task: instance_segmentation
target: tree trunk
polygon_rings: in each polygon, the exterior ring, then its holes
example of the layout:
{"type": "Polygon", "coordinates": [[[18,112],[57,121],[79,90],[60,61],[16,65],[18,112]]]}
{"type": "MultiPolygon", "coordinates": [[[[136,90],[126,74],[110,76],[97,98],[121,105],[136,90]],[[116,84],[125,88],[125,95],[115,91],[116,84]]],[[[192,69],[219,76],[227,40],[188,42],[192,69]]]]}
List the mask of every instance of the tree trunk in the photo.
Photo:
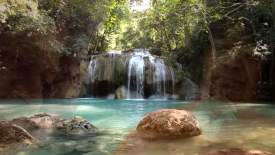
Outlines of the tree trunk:
{"type": "Polygon", "coordinates": [[[270,32],[271,33],[270,36],[270,50],[272,53],[271,64],[269,76],[269,81],[271,85],[272,91],[271,89],[272,93],[271,92],[272,96],[273,97],[269,97],[273,100],[275,99],[274,95],[275,95],[274,89],[275,91],[274,84],[275,79],[274,75],[275,61],[275,26],[274,24],[270,32]]]}
{"type": "MultiPolygon", "coordinates": [[[[208,37],[210,44],[211,47],[206,55],[206,57],[204,60],[203,75],[203,79],[201,91],[201,98],[204,99],[208,99],[212,96],[210,94],[211,86],[212,70],[215,65],[216,59],[216,48],[213,34],[208,22],[206,15],[207,11],[205,9],[205,13],[203,14],[206,25],[208,32],[208,37]]],[[[207,1],[205,1],[205,7],[207,7],[207,1]]]]}

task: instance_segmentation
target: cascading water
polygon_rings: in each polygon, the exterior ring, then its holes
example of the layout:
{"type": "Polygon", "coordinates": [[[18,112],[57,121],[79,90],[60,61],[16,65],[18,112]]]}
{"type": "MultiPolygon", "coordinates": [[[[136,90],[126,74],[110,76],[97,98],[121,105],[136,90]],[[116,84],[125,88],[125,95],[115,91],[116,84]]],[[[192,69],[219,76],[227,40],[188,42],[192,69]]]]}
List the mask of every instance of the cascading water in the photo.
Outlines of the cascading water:
{"type": "Polygon", "coordinates": [[[121,55],[118,53],[104,53],[106,54],[92,56],[90,62],[88,69],[88,71],[90,76],[91,90],[92,96],[97,97],[101,97],[112,94],[115,89],[116,86],[114,85],[116,78],[116,63],[117,58],[121,55]]]}
{"type": "MultiPolygon", "coordinates": [[[[152,97],[153,98],[167,98],[168,95],[173,95],[174,91],[175,79],[175,73],[173,67],[165,65],[164,61],[160,58],[156,56],[151,55],[148,50],[144,49],[135,49],[134,52],[121,54],[109,53],[101,55],[93,56],[90,62],[89,68],[89,72],[91,77],[91,83],[92,87],[99,89],[104,89],[107,84],[108,90],[111,84],[113,89],[109,90],[105,95],[109,95],[111,93],[115,93],[117,88],[125,88],[126,92],[124,98],[131,99],[140,99],[152,97]]],[[[91,94],[94,94],[93,90],[91,94]]]]}
{"type": "Polygon", "coordinates": [[[144,78],[145,80],[144,70],[145,66],[144,61],[144,53],[140,52],[134,52],[134,53],[130,58],[128,61],[128,71],[127,90],[127,97],[128,99],[133,98],[143,98],[144,93],[143,88],[144,90],[144,78]],[[134,93],[131,93],[131,88],[133,88],[134,86],[135,90],[134,93]]]}
{"type": "Polygon", "coordinates": [[[164,60],[154,60],[156,61],[152,62],[155,68],[154,78],[155,84],[156,82],[155,88],[156,86],[156,95],[166,97],[166,80],[167,72],[166,67],[163,61],[164,60]]]}

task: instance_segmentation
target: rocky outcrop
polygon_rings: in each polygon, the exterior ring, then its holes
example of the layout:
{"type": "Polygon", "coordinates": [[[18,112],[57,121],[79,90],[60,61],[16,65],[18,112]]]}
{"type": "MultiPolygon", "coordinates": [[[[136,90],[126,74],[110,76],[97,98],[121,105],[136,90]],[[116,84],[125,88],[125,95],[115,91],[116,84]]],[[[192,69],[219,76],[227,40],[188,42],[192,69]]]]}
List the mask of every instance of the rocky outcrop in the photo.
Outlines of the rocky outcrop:
{"type": "Polygon", "coordinates": [[[89,18],[89,12],[82,10],[80,14],[79,11],[73,11],[74,15],[64,13],[71,9],[75,9],[70,7],[71,1],[64,0],[54,3],[50,6],[50,2],[34,0],[34,1],[25,0],[15,1],[1,1],[0,18],[0,40],[1,44],[0,49],[0,98],[6,98],[10,99],[19,98],[69,98],[82,96],[85,91],[83,88],[85,77],[83,70],[83,66],[85,66],[85,73],[88,66],[87,61],[89,39],[96,30],[97,24],[89,18]],[[80,25],[79,19],[83,19],[80,25]]]}
{"type": "MultiPolygon", "coordinates": [[[[0,68],[4,67],[4,69],[0,69],[0,74],[2,75],[0,78],[0,98],[69,98],[81,96],[81,88],[83,84],[85,76],[82,69],[85,63],[77,58],[66,55],[61,55],[55,51],[51,51],[51,49],[43,49],[33,44],[39,42],[35,39],[31,39],[25,35],[13,34],[14,36],[10,34],[2,34],[0,37],[1,46],[0,47],[0,68]]],[[[89,66],[86,63],[86,69],[89,66]]]]}
{"type": "Polygon", "coordinates": [[[272,153],[258,150],[248,150],[236,148],[231,148],[233,149],[224,149],[216,150],[212,150],[205,154],[204,152],[202,155],[272,155],[272,153]]]}
{"type": "Polygon", "coordinates": [[[3,152],[3,150],[8,148],[12,145],[21,145],[19,144],[26,145],[30,145],[34,143],[35,142],[35,138],[30,135],[32,134],[29,133],[23,128],[17,125],[7,121],[0,121],[0,154],[2,149],[3,152]]]}
{"type": "Polygon", "coordinates": [[[147,139],[160,139],[181,138],[185,138],[200,135],[202,131],[200,127],[198,122],[191,112],[183,111],[185,110],[167,109],[163,109],[155,112],[148,113],[139,123],[136,129],[139,135],[144,138],[147,139]]]}
{"type": "Polygon", "coordinates": [[[50,89],[47,91],[48,95],[44,97],[51,98],[72,98],[79,97],[85,95],[87,91],[85,85],[86,82],[87,84],[87,77],[88,75],[87,70],[88,66],[88,62],[83,61],[78,59],[79,58],[75,58],[68,56],[64,56],[60,57],[58,66],[59,70],[58,71],[58,75],[57,73],[53,82],[47,85],[50,89]]]}
{"type": "Polygon", "coordinates": [[[253,101],[257,100],[257,84],[260,79],[260,61],[254,58],[247,56],[240,56],[234,57],[229,56],[218,59],[216,64],[212,71],[211,83],[210,92],[210,96],[214,98],[219,100],[242,101],[253,101]]]}
{"type": "Polygon", "coordinates": [[[228,22],[228,20],[222,20],[217,22],[210,25],[213,35],[213,42],[211,46],[205,50],[203,70],[203,80],[201,86],[201,93],[203,99],[207,99],[211,98],[214,99],[221,100],[238,101],[236,102],[245,101],[255,101],[257,98],[257,84],[261,77],[261,61],[260,57],[255,54],[260,52],[261,54],[266,53],[262,51],[258,51],[258,47],[254,43],[255,39],[253,33],[253,29],[249,23],[248,23],[241,18],[233,22],[228,22]]]}

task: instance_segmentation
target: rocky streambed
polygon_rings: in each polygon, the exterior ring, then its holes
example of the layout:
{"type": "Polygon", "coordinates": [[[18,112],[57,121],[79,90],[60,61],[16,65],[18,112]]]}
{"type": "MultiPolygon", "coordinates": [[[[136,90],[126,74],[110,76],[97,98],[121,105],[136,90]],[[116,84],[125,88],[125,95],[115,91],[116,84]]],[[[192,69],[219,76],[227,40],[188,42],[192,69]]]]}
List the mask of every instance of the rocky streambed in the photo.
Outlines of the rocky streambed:
{"type": "Polygon", "coordinates": [[[11,152],[15,149],[21,148],[33,148],[43,146],[43,143],[47,142],[47,137],[51,134],[60,134],[68,136],[94,134],[98,132],[98,129],[89,122],[82,118],[77,116],[69,120],[63,119],[56,115],[52,114],[42,113],[44,114],[38,114],[28,117],[21,117],[8,121],[0,121],[0,129],[1,133],[0,140],[0,153],[7,153],[11,152]]]}
{"type": "MultiPolygon", "coordinates": [[[[166,149],[169,152],[173,152],[177,154],[188,152],[192,154],[185,146],[179,146],[189,142],[204,148],[198,150],[200,155],[272,155],[272,153],[255,149],[248,149],[243,146],[237,147],[226,147],[223,144],[214,142],[206,138],[203,134],[203,130],[208,130],[202,128],[195,116],[190,112],[185,110],[169,109],[163,109],[148,113],[137,124],[136,130],[125,136],[124,140],[117,147],[114,152],[103,151],[99,154],[109,154],[124,155],[128,154],[139,155],[151,153],[158,154],[166,149]],[[160,149],[163,146],[168,146],[170,147],[160,149]]],[[[102,134],[102,130],[98,129],[88,121],[81,117],[76,116],[71,119],[64,119],[57,115],[53,114],[42,113],[26,117],[20,117],[10,120],[0,121],[0,150],[1,154],[17,154],[24,150],[33,150],[43,148],[47,142],[48,143],[46,147],[50,147],[54,154],[83,154],[91,155],[97,153],[92,151],[97,144],[95,136],[102,134]],[[64,140],[50,144],[49,145],[51,135],[57,135],[64,140]]]]}

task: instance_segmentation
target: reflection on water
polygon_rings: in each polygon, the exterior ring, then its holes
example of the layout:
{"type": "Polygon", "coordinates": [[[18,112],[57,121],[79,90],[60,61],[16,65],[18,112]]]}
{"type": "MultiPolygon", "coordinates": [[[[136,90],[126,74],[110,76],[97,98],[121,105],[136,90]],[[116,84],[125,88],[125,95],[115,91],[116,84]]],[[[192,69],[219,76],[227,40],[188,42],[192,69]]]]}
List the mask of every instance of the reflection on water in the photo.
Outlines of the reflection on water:
{"type": "Polygon", "coordinates": [[[76,115],[83,117],[91,122],[101,130],[100,134],[81,137],[77,137],[51,134],[46,136],[42,135],[48,131],[38,131],[33,134],[43,142],[40,147],[30,150],[20,150],[10,153],[13,155],[65,155],[103,155],[111,154],[164,155],[168,154],[179,155],[187,155],[198,154],[213,148],[218,148],[239,147],[251,149],[258,149],[275,153],[275,107],[271,105],[259,104],[241,104],[205,102],[195,102],[167,101],[141,100],[121,100],[123,101],[113,100],[83,99],[74,99],[70,100],[46,100],[16,101],[1,101],[0,108],[0,116],[1,120],[7,120],[21,116],[27,116],[38,113],[51,113],[58,114],[64,118],[71,118],[76,115]],[[174,108],[191,110],[197,118],[202,126],[203,132],[201,136],[183,140],[163,141],[145,141],[139,138],[135,135],[134,128],[145,113],[162,108],[174,108]]]}

